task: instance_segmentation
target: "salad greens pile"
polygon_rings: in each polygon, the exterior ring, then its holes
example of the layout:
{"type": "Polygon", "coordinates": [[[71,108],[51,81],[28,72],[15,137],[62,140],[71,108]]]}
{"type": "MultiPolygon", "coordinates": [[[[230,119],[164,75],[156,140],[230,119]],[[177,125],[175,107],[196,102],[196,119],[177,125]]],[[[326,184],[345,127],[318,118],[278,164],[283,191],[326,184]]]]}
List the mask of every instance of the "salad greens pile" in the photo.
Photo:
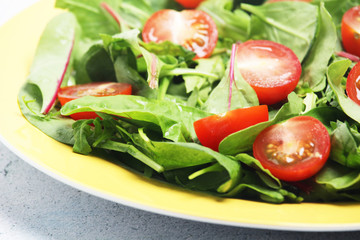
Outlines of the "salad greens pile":
{"type": "MultiPolygon", "coordinates": [[[[206,0],[197,8],[208,13],[215,20],[219,34],[217,46],[210,58],[193,60],[195,54],[183,47],[167,41],[162,43],[144,43],[139,35],[146,20],[155,12],[163,8],[183,9],[172,0],[56,0],[56,7],[68,10],[50,21],[43,33],[27,81],[19,93],[18,100],[22,112],[29,122],[54,139],[73,146],[74,153],[90,154],[95,151],[114,156],[124,164],[148,176],[191,189],[225,197],[259,200],[275,203],[311,201],[360,201],[360,107],[346,96],[344,88],[348,71],[354,64],[350,60],[336,56],[337,52],[342,51],[340,29],[341,19],[346,10],[360,4],[360,0],[315,0],[310,3],[301,2],[251,3],[253,1],[206,0]],[[209,115],[228,112],[229,86],[229,65],[232,43],[251,39],[265,39],[280,43],[292,49],[302,63],[302,75],[296,90],[289,95],[286,103],[269,106],[269,121],[258,124],[230,135],[222,141],[217,152],[199,144],[193,126],[193,122],[209,115]],[[331,135],[331,155],[324,168],[314,177],[303,182],[292,184],[278,180],[252,156],[252,145],[257,135],[269,126],[299,115],[313,116],[325,125],[331,135]],[[58,104],[50,108],[55,100],[58,87],[100,81],[124,82],[132,85],[134,94],[105,97],[100,98],[88,96],[71,101],[61,108],[58,104]],[[101,118],[75,121],[66,116],[75,113],[95,110],[101,118]],[[109,9],[116,13],[111,15],[109,9]]],[[[256,94],[239,72],[235,72],[235,86],[232,90],[231,109],[254,106],[259,104],[256,94]]]]}

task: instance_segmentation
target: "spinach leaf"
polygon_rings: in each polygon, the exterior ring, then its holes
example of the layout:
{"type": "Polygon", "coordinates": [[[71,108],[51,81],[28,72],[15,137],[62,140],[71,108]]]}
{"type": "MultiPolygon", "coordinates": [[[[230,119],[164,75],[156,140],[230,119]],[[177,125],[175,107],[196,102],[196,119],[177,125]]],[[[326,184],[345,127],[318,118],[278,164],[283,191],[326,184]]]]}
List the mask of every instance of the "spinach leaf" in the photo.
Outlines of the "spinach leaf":
{"type": "MultiPolygon", "coordinates": [[[[216,114],[223,113],[229,110],[228,108],[229,104],[229,98],[230,80],[229,75],[230,67],[229,65],[221,81],[211,93],[209,97],[202,108],[206,110],[205,111],[216,114]]],[[[234,86],[232,89],[231,106],[230,110],[258,105],[259,104],[257,96],[255,92],[251,86],[244,80],[239,72],[235,70],[234,73],[234,86]]]]}
{"type": "MultiPolygon", "coordinates": [[[[205,72],[207,71],[220,77],[224,75],[225,71],[225,67],[222,59],[219,55],[214,57],[205,59],[199,59],[197,60],[198,64],[195,68],[195,70],[205,72]]],[[[184,79],[187,93],[194,91],[194,89],[201,89],[205,86],[208,86],[214,83],[214,82],[219,79],[201,76],[183,76],[184,79]]]]}
{"type": "Polygon", "coordinates": [[[270,126],[285,120],[299,115],[303,109],[302,99],[298,98],[295,93],[291,93],[288,97],[288,103],[284,104],[281,108],[277,113],[274,118],[268,121],[257,124],[232,134],[228,136],[220,143],[219,148],[219,152],[225,154],[230,155],[234,155],[243,152],[250,151],[257,135],[266,128],[270,126]]]}
{"type": "Polygon", "coordinates": [[[94,112],[100,112],[127,118],[129,122],[131,120],[141,121],[154,124],[160,127],[164,137],[165,138],[175,141],[183,141],[196,139],[196,135],[193,126],[193,122],[201,118],[208,116],[210,114],[200,110],[186,106],[181,105],[165,100],[161,101],[132,95],[119,95],[117,96],[104,97],[98,98],[89,96],[74,100],[64,105],[61,110],[61,115],[69,115],[78,112],[85,112],[89,111],[94,112]]]}
{"type": "Polygon", "coordinates": [[[42,104],[42,95],[40,89],[35,85],[30,83],[26,83],[21,89],[18,95],[18,102],[22,113],[27,120],[32,124],[39,129],[44,133],[50,137],[60,142],[67,144],[74,144],[72,125],[75,121],[73,119],[60,117],[59,113],[53,108],[48,114],[49,115],[44,115],[40,112],[42,104]]]}
{"type": "Polygon", "coordinates": [[[76,83],[79,84],[94,82],[104,81],[115,82],[116,80],[115,71],[112,60],[108,54],[105,50],[102,44],[96,43],[89,48],[87,52],[83,55],[76,69],[76,83]]]}
{"type": "Polygon", "coordinates": [[[343,110],[345,114],[359,123],[360,123],[360,106],[346,96],[342,82],[343,82],[343,78],[344,76],[351,64],[351,60],[342,60],[335,62],[330,65],[327,72],[327,76],[328,82],[334,92],[342,110],[343,110]]]}
{"type": "Polygon", "coordinates": [[[100,39],[99,33],[108,34],[114,34],[119,32],[119,27],[117,23],[111,17],[100,5],[102,2],[106,2],[115,9],[118,7],[119,2],[115,0],[94,0],[90,1],[86,0],[56,0],[55,7],[69,10],[71,12],[76,16],[77,20],[81,27],[83,38],[100,39]]]}
{"type": "Polygon", "coordinates": [[[344,167],[334,162],[333,162],[326,165],[316,177],[316,182],[320,184],[325,184],[328,188],[338,190],[357,189],[357,191],[360,187],[360,171],[344,167]]]}
{"type": "Polygon", "coordinates": [[[234,7],[232,0],[209,0],[202,2],[198,9],[203,11],[209,14],[216,23],[219,34],[220,37],[232,39],[234,41],[244,41],[248,39],[248,33],[250,21],[249,15],[240,9],[236,9],[232,11],[234,7]]]}
{"type": "Polygon", "coordinates": [[[68,13],[64,13],[57,16],[50,21],[47,25],[41,36],[30,71],[27,81],[29,83],[35,84],[40,90],[41,94],[42,104],[40,112],[46,114],[52,106],[55,100],[58,89],[64,80],[64,85],[68,79],[65,75],[68,69],[71,54],[75,39],[75,33],[76,21],[72,14],[68,13]]]}
{"type": "Polygon", "coordinates": [[[219,186],[218,191],[221,192],[227,192],[235,186],[239,181],[241,174],[241,168],[238,162],[231,158],[195,143],[169,142],[160,142],[152,141],[140,131],[140,135],[134,138],[135,144],[145,150],[146,153],[166,170],[172,170],[174,169],[200,165],[207,163],[217,162],[229,173],[229,180],[219,186]]]}
{"type": "Polygon", "coordinates": [[[246,198],[254,200],[262,200],[267,202],[276,203],[281,203],[288,199],[293,202],[301,202],[302,198],[295,195],[295,194],[288,191],[284,189],[276,189],[270,188],[266,186],[260,177],[252,170],[247,170],[243,169],[243,176],[241,179],[240,183],[236,186],[229,192],[223,195],[225,197],[235,197],[246,198]]]}
{"type": "Polygon", "coordinates": [[[266,185],[272,188],[277,189],[281,188],[282,185],[279,179],[273,176],[270,171],[264,168],[258,160],[253,157],[249,155],[244,153],[241,153],[237,155],[236,154],[235,159],[250,167],[256,171],[256,172],[266,185]]]}
{"type": "Polygon", "coordinates": [[[360,145],[359,147],[360,141],[359,134],[356,130],[356,133],[353,133],[355,130],[351,130],[348,125],[348,124],[338,121],[334,130],[331,135],[331,151],[330,158],[335,161],[347,167],[354,168],[360,168],[360,145]]]}
{"type": "Polygon", "coordinates": [[[318,10],[316,6],[302,2],[292,2],[280,2],[258,6],[246,4],[241,5],[242,9],[251,13],[251,26],[249,39],[265,39],[280,43],[288,47],[294,51],[301,62],[306,55],[310,47],[315,36],[318,17],[318,10]]]}
{"type": "Polygon", "coordinates": [[[337,39],[336,29],[334,24],[330,15],[325,8],[323,4],[320,4],[319,10],[319,14],[318,27],[314,41],[308,54],[304,60],[302,66],[302,73],[300,81],[297,87],[301,86],[308,87],[313,91],[317,92],[323,90],[326,85],[326,78],[325,76],[329,61],[333,54],[335,50],[337,39]]]}
{"type": "Polygon", "coordinates": [[[130,47],[132,51],[135,56],[140,55],[143,57],[146,63],[147,71],[147,80],[151,88],[157,88],[159,84],[159,79],[162,68],[166,68],[167,64],[165,63],[153,53],[151,53],[142,47],[140,46],[138,36],[140,32],[138,29],[133,29],[113,36],[107,35],[102,35],[104,46],[107,51],[110,55],[114,62],[118,56],[122,53],[123,49],[130,47]]]}
{"type": "Polygon", "coordinates": [[[324,3],[325,6],[331,15],[333,19],[333,21],[338,31],[338,35],[340,38],[341,34],[340,31],[342,18],[345,12],[349,9],[356,6],[360,5],[360,1],[358,0],[312,0],[311,3],[314,4],[320,4],[324,3]]]}

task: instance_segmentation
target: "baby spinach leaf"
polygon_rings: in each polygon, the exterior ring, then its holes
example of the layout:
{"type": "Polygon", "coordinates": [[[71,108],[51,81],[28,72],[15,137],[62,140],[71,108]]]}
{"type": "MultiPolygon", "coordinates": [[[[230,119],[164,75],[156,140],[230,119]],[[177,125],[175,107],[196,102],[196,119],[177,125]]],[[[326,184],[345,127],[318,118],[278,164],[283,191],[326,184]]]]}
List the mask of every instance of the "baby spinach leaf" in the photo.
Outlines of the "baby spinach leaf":
{"type": "Polygon", "coordinates": [[[133,120],[142,121],[154,124],[160,127],[165,138],[175,141],[183,141],[195,139],[196,135],[193,126],[193,122],[201,118],[208,116],[210,114],[200,110],[190,107],[177,104],[173,102],[163,100],[162,101],[131,95],[119,95],[117,96],[104,97],[98,98],[89,96],[74,100],[64,105],[61,110],[61,114],[68,115],[78,112],[85,112],[89,111],[106,113],[123,117],[133,120]]]}
{"type": "Polygon", "coordinates": [[[55,7],[69,10],[71,12],[76,16],[77,20],[81,27],[83,36],[85,38],[96,39],[100,39],[99,33],[108,34],[114,34],[119,32],[119,26],[104,9],[102,9],[100,4],[103,2],[106,2],[115,9],[116,9],[118,5],[118,1],[114,0],[94,0],[90,1],[86,0],[57,0],[55,6],[55,7]]]}
{"type": "MultiPolygon", "coordinates": [[[[222,60],[220,56],[215,56],[215,57],[204,59],[199,59],[197,60],[198,64],[195,68],[195,70],[206,72],[206,71],[214,74],[218,76],[223,76],[225,71],[225,67],[222,60]]],[[[184,79],[187,93],[188,93],[192,92],[195,88],[200,89],[207,85],[211,84],[216,80],[218,80],[216,78],[212,78],[201,76],[183,76],[184,79]]]]}
{"type": "Polygon", "coordinates": [[[121,53],[118,52],[126,48],[130,47],[135,55],[141,54],[145,60],[147,68],[147,80],[151,88],[158,88],[160,74],[163,67],[166,67],[166,64],[158,58],[155,54],[151,53],[142,47],[140,46],[138,36],[140,32],[138,29],[133,29],[113,36],[107,35],[102,35],[104,46],[114,61],[115,61],[117,56],[121,53]]]}
{"type": "Polygon", "coordinates": [[[90,47],[88,51],[82,56],[80,63],[77,67],[76,72],[76,83],[81,84],[91,82],[108,81],[112,82],[116,81],[115,71],[112,60],[108,54],[105,50],[102,44],[96,43],[90,47]]]}
{"type": "Polygon", "coordinates": [[[330,158],[335,161],[347,167],[360,169],[360,148],[359,143],[360,139],[355,135],[353,134],[348,125],[348,124],[338,121],[337,126],[334,130],[331,135],[331,151],[330,158]]]}
{"type": "Polygon", "coordinates": [[[327,164],[316,177],[316,182],[320,184],[324,184],[328,187],[337,190],[344,190],[356,187],[356,189],[360,189],[360,172],[358,169],[356,170],[345,167],[338,164],[334,162],[330,162],[332,163],[327,164]]]}
{"type": "Polygon", "coordinates": [[[237,155],[236,154],[235,159],[252,168],[259,173],[259,177],[263,180],[266,185],[270,187],[275,189],[279,189],[282,185],[279,179],[273,176],[270,171],[264,168],[258,160],[253,157],[249,155],[244,153],[241,153],[237,155]]]}
{"type": "Polygon", "coordinates": [[[179,57],[179,56],[184,58],[185,59],[189,60],[194,58],[196,54],[180,45],[173,43],[169,41],[163,41],[165,42],[158,43],[154,42],[150,42],[148,43],[142,42],[141,45],[143,47],[150,52],[151,52],[157,55],[169,55],[179,57]]]}
{"type": "MultiPolygon", "coordinates": [[[[208,112],[216,114],[223,113],[229,110],[228,108],[229,104],[229,94],[230,84],[229,71],[230,67],[228,67],[221,81],[211,93],[209,97],[205,103],[203,109],[208,112]]],[[[257,96],[255,92],[251,86],[244,80],[239,72],[235,70],[235,76],[232,91],[231,106],[231,110],[235,109],[240,108],[255,106],[259,104],[257,96]]]]}
{"type": "Polygon", "coordinates": [[[313,91],[317,92],[323,90],[326,85],[326,78],[325,76],[329,61],[333,54],[335,50],[337,39],[337,35],[335,26],[330,15],[325,8],[323,4],[320,4],[318,18],[318,27],[314,41],[308,54],[304,60],[302,67],[302,73],[300,81],[298,86],[305,85],[313,91]]]}
{"type": "Polygon", "coordinates": [[[241,174],[241,167],[238,162],[231,158],[195,143],[171,142],[160,142],[152,141],[142,134],[135,138],[135,144],[144,149],[150,157],[159,164],[164,167],[165,170],[169,170],[200,165],[207,163],[217,162],[229,173],[229,180],[222,184],[218,189],[219,192],[227,192],[235,186],[239,181],[241,174]]]}
{"type": "Polygon", "coordinates": [[[18,102],[22,113],[27,120],[33,125],[39,129],[44,133],[50,137],[60,142],[68,144],[72,144],[74,143],[72,127],[74,120],[67,118],[60,117],[57,111],[53,109],[49,113],[48,115],[44,115],[40,112],[42,104],[42,95],[40,90],[38,86],[30,83],[26,83],[21,89],[18,95],[18,102]]]}
{"type": "Polygon", "coordinates": [[[40,112],[46,114],[50,109],[54,103],[58,89],[62,83],[64,79],[67,79],[65,75],[68,69],[70,58],[74,43],[76,22],[74,16],[70,13],[64,13],[57,16],[50,21],[47,25],[41,36],[30,71],[29,75],[27,78],[27,82],[37,85],[41,92],[42,105],[40,112]]]}
{"type": "Polygon", "coordinates": [[[255,6],[247,4],[242,4],[241,7],[246,11],[252,13],[250,34],[249,38],[254,39],[265,39],[280,43],[288,47],[294,51],[301,62],[306,55],[314,39],[317,25],[318,15],[318,10],[316,6],[302,2],[292,2],[278,2],[270,4],[264,4],[260,6],[255,6]]]}
{"type": "Polygon", "coordinates": [[[344,112],[346,114],[351,118],[360,123],[360,106],[353,101],[349,98],[347,96],[345,93],[344,88],[342,84],[343,77],[350,66],[352,61],[348,60],[341,60],[336,62],[335,62],[330,65],[327,72],[327,76],[328,82],[335,94],[340,106],[344,112]]]}
{"type": "Polygon", "coordinates": [[[314,4],[324,4],[326,8],[331,15],[333,19],[333,21],[338,31],[339,35],[340,37],[341,35],[340,31],[342,18],[345,12],[349,9],[356,6],[360,5],[360,1],[358,0],[312,0],[311,3],[314,4]]]}
{"type": "Polygon", "coordinates": [[[197,9],[204,11],[209,14],[216,23],[219,34],[222,38],[229,38],[235,41],[244,41],[248,39],[248,31],[250,22],[250,18],[248,14],[243,11],[239,9],[232,11],[233,7],[233,0],[209,0],[203,2],[197,9]]]}
{"type": "Polygon", "coordinates": [[[285,120],[299,115],[303,109],[302,99],[298,98],[295,93],[291,93],[288,97],[288,103],[284,104],[281,108],[277,113],[274,118],[266,122],[263,122],[252,126],[232,134],[228,136],[220,143],[219,148],[219,152],[225,154],[230,155],[234,155],[243,152],[250,151],[257,135],[266,128],[272,125],[285,120]]]}

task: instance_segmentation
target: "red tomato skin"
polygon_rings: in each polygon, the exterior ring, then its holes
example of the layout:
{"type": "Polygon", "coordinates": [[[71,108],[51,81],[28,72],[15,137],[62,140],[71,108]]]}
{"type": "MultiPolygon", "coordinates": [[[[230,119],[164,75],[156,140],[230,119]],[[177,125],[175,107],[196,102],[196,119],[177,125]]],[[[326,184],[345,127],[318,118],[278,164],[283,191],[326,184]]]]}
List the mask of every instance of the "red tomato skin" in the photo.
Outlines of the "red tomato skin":
{"type": "Polygon", "coordinates": [[[285,99],[296,87],[300,79],[302,68],[299,60],[293,51],[285,46],[278,43],[266,40],[250,40],[238,45],[237,52],[237,62],[238,68],[243,77],[251,86],[255,91],[259,99],[260,104],[264,104],[271,105],[279,102],[285,99]]]}
{"type": "Polygon", "coordinates": [[[346,92],[349,98],[359,105],[360,105],[360,98],[359,100],[360,94],[360,90],[357,86],[357,84],[360,88],[360,62],[359,62],[351,69],[347,78],[346,87],[346,92]],[[357,83],[358,81],[358,85],[357,83]]]}
{"type": "Polygon", "coordinates": [[[268,107],[265,105],[256,106],[247,108],[236,109],[229,111],[224,114],[218,114],[209,116],[201,119],[194,122],[194,128],[198,138],[201,144],[214,150],[214,151],[218,151],[219,144],[226,136],[261,122],[268,121],[268,107]]]}
{"type": "Polygon", "coordinates": [[[177,2],[183,6],[183,7],[191,9],[196,8],[198,7],[200,3],[204,1],[205,0],[176,0],[176,2],[177,2]]]}
{"type": "MultiPolygon", "coordinates": [[[[309,116],[297,116],[282,123],[273,125],[267,128],[258,135],[253,145],[253,153],[255,158],[258,159],[264,168],[269,170],[273,175],[281,180],[292,182],[301,181],[309,178],[313,176],[318,172],[319,172],[326,162],[330,154],[330,146],[331,146],[329,133],[324,125],[318,120],[309,116]],[[293,134],[292,137],[297,136],[308,136],[315,140],[315,151],[319,154],[305,160],[301,160],[292,164],[285,165],[268,159],[265,148],[266,145],[273,142],[276,137],[282,134],[287,133],[293,134]]],[[[295,139],[282,139],[280,138],[282,142],[290,142],[295,139]]]]}
{"type": "Polygon", "coordinates": [[[360,57],[360,23],[358,19],[360,18],[360,6],[356,6],[348,10],[343,16],[341,25],[341,29],[342,41],[344,49],[348,52],[352,54],[360,57]]]}
{"type": "MultiPolygon", "coordinates": [[[[106,96],[110,96],[122,94],[125,95],[132,95],[132,85],[124,83],[106,82],[94,82],[92,83],[84,84],[64,87],[59,89],[58,96],[59,101],[62,106],[68,102],[79,98],[83,96],[95,96],[99,97],[106,96]],[[103,86],[109,84],[117,89],[113,92],[101,92],[91,94],[91,90],[96,90],[99,86],[103,86]],[[87,94],[79,95],[79,90],[83,92],[89,90],[90,92],[87,94]]],[[[82,112],[80,113],[76,113],[69,116],[75,120],[88,119],[94,119],[99,116],[93,112],[82,112]]]]}
{"type": "Polygon", "coordinates": [[[184,10],[180,12],[170,9],[164,9],[154,13],[147,21],[144,26],[142,33],[143,42],[155,42],[160,43],[164,41],[170,41],[176,44],[178,44],[196,53],[195,59],[210,57],[217,44],[218,34],[216,25],[212,18],[206,13],[200,10],[184,10]],[[195,39],[191,38],[195,36],[195,39]]]}

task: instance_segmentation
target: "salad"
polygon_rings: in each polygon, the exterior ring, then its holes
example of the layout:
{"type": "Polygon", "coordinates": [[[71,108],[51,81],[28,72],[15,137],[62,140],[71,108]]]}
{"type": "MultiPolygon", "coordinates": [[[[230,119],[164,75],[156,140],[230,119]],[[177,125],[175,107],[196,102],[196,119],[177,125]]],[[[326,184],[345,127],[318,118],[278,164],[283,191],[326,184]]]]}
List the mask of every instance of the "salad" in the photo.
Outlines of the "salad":
{"type": "Polygon", "coordinates": [[[79,1],[57,0],[55,7],[67,10],[52,19],[44,29],[26,82],[18,94],[18,103],[25,118],[44,133],[58,141],[72,146],[74,152],[80,154],[100,154],[106,158],[116,158],[123,164],[146,176],[194,190],[219,196],[277,203],[289,202],[360,201],[360,85],[358,81],[360,75],[359,52],[360,0],[266,1],[198,0],[103,0],[79,1]]]}

